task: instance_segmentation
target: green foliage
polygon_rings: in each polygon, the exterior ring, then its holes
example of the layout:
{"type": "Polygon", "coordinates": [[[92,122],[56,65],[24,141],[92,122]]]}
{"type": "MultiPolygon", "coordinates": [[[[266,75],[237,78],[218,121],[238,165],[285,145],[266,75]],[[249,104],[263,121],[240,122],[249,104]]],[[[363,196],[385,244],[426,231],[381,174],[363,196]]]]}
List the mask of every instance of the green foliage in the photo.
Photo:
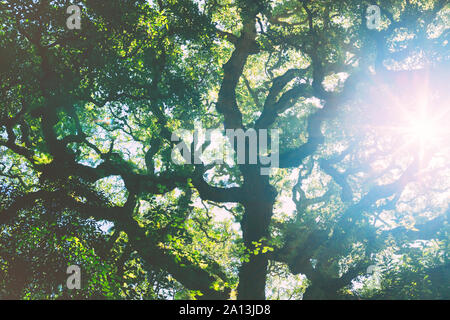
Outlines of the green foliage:
{"type": "Polygon", "coordinates": [[[382,10],[381,25],[375,30],[366,29],[364,13],[371,1],[222,0],[218,1],[171,0],[167,1],[127,0],[80,0],[82,29],[66,29],[66,9],[72,1],[0,0],[0,297],[23,299],[204,299],[224,298],[315,299],[448,299],[448,192],[449,188],[448,117],[448,46],[450,6],[442,0],[377,1],[382,10]],[[172,161],[173,133],[178,129],[192,130],[200,125],[211,129],[264,128],[280,130],[280,168],[273,169],[269,177],[256,174],[261,166],[225,163],[178,165],[172,161]],[[427,100],[431,114],[442,115],[439,137],[426,140],[427,132],[410,133],[403,118],[423,118],[414,108],[418,101],[427,100]],[[75,264],[82,268],[82,290],[66,289],[67,266],[75,264]],[[371,264],[381,267],[380,282],[366,271],[371,264]]]}

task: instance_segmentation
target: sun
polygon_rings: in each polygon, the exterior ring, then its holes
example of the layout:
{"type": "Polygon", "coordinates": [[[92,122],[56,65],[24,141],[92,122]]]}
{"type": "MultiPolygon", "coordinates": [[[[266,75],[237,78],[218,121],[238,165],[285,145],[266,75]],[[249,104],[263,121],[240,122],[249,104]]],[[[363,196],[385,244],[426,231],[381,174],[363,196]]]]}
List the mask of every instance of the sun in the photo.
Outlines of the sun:
{"type": "Polygon", "coordinates": [[[443,131],[442,125],[439,118],[433,117],[427,109],[423,108],[421,112],[413,113],[411,116],[407,117],[406,125],[402,128],[401,132],[405,139],[406,144],[411,149],[416,150],[419,160],[422,162],[427,154],[433,153],[442,146],[442,138],[441,134],[443,131]]]}
{"type": "MultiPolygon", "coordinates": [[[[386,144],[381,154],[387,155],[386,150],[390,150],[390,155],[398,160],[414,158],[419,161],[421,168],[426,167],[431,159],[437,157],[443,157],[448,158],[450,154],[450,106],[448,102],[448,92],[443,92],[436,90],[435,85],[431,81],[426,73],[413,81],[407,77],[403,77],[399,80],[389,82],[389,86],[383,83],[388,81],[379,78],[369,90],[367,108],[365,108],[364,121],[368,121],[361,127],[366,128],[376,145],[381,140],[386,144]]],[[[359,131],[359,127],[354,127],[359,131]]]]}
{"type": "Polygon", "coordinates": [[[409,119],[408,123],[405,128],[405,132],[408,137],[413,140],[412,143],[429,144],[435,144],[440,138],[439,132],[441,124],[439,123],[438,119],[435,119],[428,114],[422,114],[412,119],[409,119]]]}
{"type": "Polygon", "coordinates": [[[447,124],[448,108],[436,103],[431,103],[429,97],[423,97],[414,103],[411,99],[407,105],[400,106],[401,113],[397,115],[399,123],[397,133],[402,136],[406,147],[411,150],[415,150],[417,155],[419,156],[419,160],[423,160],[426,155],[434,154],[440,150],[446,149],[447,145],[449,129],[447,124]]]}

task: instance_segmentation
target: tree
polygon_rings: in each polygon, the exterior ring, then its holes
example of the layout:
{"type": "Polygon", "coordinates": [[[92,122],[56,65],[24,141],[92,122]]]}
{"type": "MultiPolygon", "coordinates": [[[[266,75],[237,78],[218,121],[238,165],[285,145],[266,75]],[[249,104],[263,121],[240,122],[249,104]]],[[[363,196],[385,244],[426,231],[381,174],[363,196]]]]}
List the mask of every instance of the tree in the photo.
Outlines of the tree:
{"type": "MultiPolygon", "coordinates": [[[[169,298],[158,293],[162,287],[172,291],[172,298],[261,299],[284,296],[322,299],[391,296],[389,287],[412,286],[398,269],[398,256],[403,256],[403,270],[419,268],[424,277],[448,270],[448,232],[449,150],[446,144],[449,89],[449,7],[445,1],[308,1],[199,1],[81,0],[81,29],[67,29],[69,1],[0,1],[0,75],[2,180],[4,195],[0,208],[1,231],[17,230],[5,240],[12,244],[8,259],[2,249],[3,281],[11,281],[16,256],[27,262],[30,254],[16,250],[24,242],[34,249],[33,238],[53,237],[48,246],[56,249],[62,241],[70,247],[56,253],[61,262],[66,254],[82,264],[84,258],[98,261],[91,274],[111,269],[114,274],[105,278],[92,276],[94,286],[84,297],[135,298],[169,298]],[[273,139],[268,152],[279,159],[279,168],[272,168],[269,176],[261,173],[268,165],[259,157],[256,164],[248,162],[250,150],[264,151],[263,138],[247,139],[244,144],[245,162],[211,162],[211,155],[179,165],[173,158],[180,129],[193,130],[200,124],[204,128],[225,130],[273,129],[280,133],[279,149],[273,139]],[[376,289],[365,279],[370,265],[381,265],[382,287],[376,289]],[[367,25],[368,5],[380,7],[380,23],[375,29],[367,25]],[[282,276],[291,288],[284,292],[270,290],[282,276]],[[410,249],[422,240],[421,253],[433,258],[417,258],[410,249]],[[56,224],[69,239],[53,238],[56,224]],[[107,222],[113,227],[106,231],[98,230],[98,224],[107,222]],[[52,212],[53,224],[43,223],[48,212],[52,212]],[[78,251],[69,246],[81,239],[83,243],[78,251]],[[365,290],[356,289],[363,282],[365,290]]],[[[46,297],[69,297],[54,287],[46,297]]],[[[430,296],[427,285],[416,294],[408,297],[430,296]]],[[[432,297],[449,297],[443,287],[432,297]]],[[[229,140],[238,152],[239,141],[234,136],[229,140]]],[[[51,263],[45,258],[36,262],[38,266],[51,263]]],[[[45,296],[47,289],[30,286],[45,296]]],[[[26,284],[14,296],[24,296],[26,284]]],[[[201,141],[203,150],[210,145],[201,141]]]]}

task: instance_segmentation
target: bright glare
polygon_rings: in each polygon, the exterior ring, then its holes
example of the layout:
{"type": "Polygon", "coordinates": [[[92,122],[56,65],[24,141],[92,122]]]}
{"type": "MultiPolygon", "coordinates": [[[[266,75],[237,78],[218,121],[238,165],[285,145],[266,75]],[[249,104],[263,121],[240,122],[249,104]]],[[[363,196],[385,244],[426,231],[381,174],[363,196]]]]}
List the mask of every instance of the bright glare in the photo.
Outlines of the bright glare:
{"type": "Polygon", "coordinates": [[[408,135],[411,135],[412,139],[416,142],[425,143],[434,143],[439,137],[439,128],[440,124],[436,121],[427,115],[422,116],[424,117],[419,117],[411,121],[409,126],[406,129],[408,135]]]}
{"type": "Polygon", "coordinates": [[[389,86],[383,86],[383,82],[375,80],[373,89],[367,96],[371,98],[367,110],[367,127],[369,132],[373,133],[376,141],[389,141],[386,146],[390,149],[394,158],[401,159],[406,159],[412,156],[418,160],[422,169],[429,166],[431,160],[438,157],[447,159],[450,155],[450,147],[448,142],[450,138],[450,106],[448,102],[448,91],[435,89],[443,84],[444,79],[438,74],[430,74],[426,71],[412,76],[400,76],[394,79],[389,86]]]}
{"type": "Polygon", "coordinates": [[[444,113],[438,114],[432,114],[432,110],[425,104],[416,109],[416,112],[409,112],[405,122],[404,126],[401,130],[403,135],[406,140],[406,145],[416,150],[421,161],[424,159],[425,155],[431,153],[433,154],[440,149],[442,151],[445,147],[445,142],[444,133],[449,131],[445,129],[444,123],[442,121],[444,113]]]}

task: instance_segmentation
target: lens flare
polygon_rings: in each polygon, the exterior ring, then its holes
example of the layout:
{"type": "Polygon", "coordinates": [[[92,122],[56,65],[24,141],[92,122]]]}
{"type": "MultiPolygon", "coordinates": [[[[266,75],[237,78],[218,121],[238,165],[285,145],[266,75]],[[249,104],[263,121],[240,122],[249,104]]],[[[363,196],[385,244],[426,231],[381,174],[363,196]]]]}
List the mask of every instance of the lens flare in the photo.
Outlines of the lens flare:
{"type": "Polygon", "coordinates": [[[411,121],[410,125],[407,129],[407,133],[413,138],[413,140],[417,141],[421,143],[434,143],[439,137],[439,123],[433,119],[428,117],[423,118],[421,117],[411,121]]]}
{"type": "MultiPolygon", "coordinates": [[[[448,84],[438,71],[434,72],[420,71],[391,72],[374,76],[373,86],[365,94],[364,109],[362,126],[354,126],[355,130],[364,130],[367,134],[367,141],[373,145],[375,150],[379,150],[379,154],[372,157],[385,157],[389,160],[405,163],[413,158],[419,161],[420,168],[425,169],[429,167],[432,159],[440,158],[449,159],[450,155],[450,106],[448,102],[449,95],[448,84]],[[378,145],[383,145],[382,149],[378,145]]],[[[355,135],[359,135],[360,131],[355,131],[355,135]]]]}

